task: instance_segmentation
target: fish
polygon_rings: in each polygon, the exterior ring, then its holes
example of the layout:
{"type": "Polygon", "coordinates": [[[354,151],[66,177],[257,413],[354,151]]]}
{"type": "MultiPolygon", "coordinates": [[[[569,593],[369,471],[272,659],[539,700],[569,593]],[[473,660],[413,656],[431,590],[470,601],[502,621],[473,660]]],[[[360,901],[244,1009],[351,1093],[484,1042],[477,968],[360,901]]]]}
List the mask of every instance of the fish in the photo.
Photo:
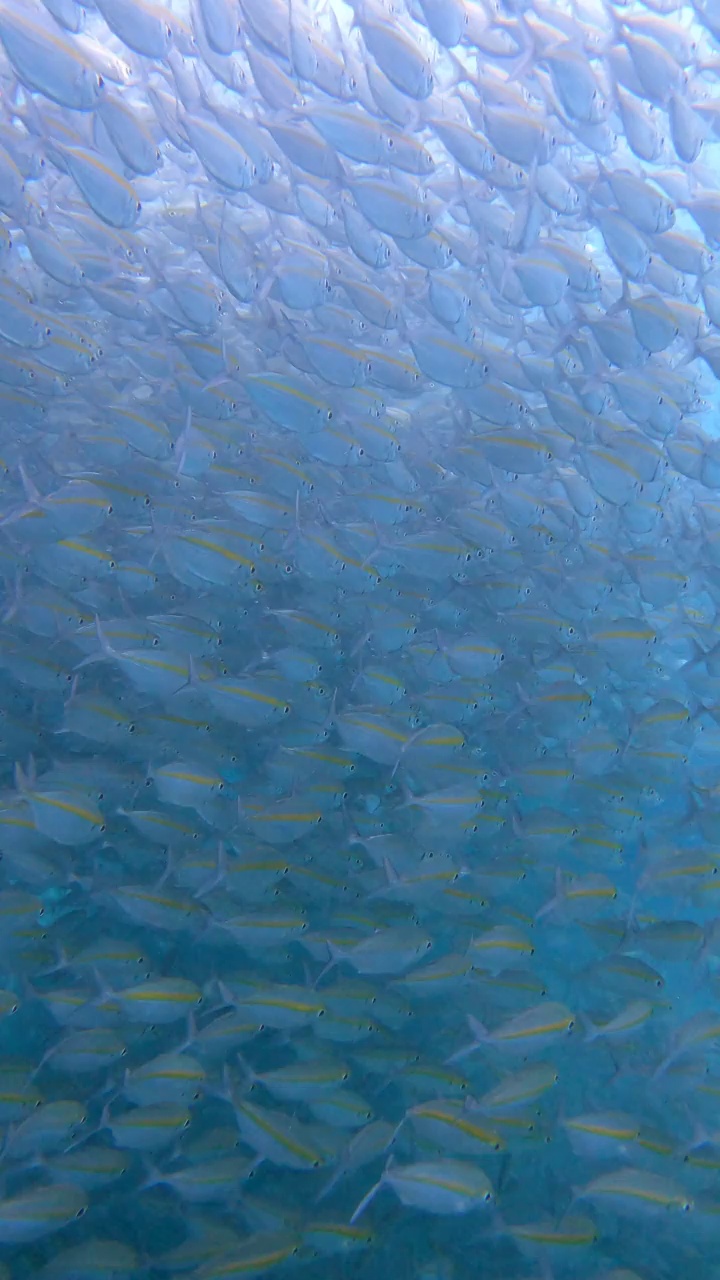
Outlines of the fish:
{"type": "Polygon", "coordinates": [[[493,1193],[489,1181],[480,1168],[469,1163],[449,1159],[402,1165],[389,1163],[380,1180],[359,1204],[351,1218],[351,1224],[355,1223],[383,1185],[389,1186],[404,1205],[432,1214],[457,1216],[476,1210],[492,1203],[493,1193]]]}

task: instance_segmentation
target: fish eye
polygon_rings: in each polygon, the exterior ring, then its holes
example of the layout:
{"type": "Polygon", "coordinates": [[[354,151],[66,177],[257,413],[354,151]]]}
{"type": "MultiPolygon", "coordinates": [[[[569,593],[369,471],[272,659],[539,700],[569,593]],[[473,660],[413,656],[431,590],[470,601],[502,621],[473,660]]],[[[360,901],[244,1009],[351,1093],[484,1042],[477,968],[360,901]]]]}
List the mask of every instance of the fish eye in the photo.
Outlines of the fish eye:
{"type": "Polygon", "coordinates": [[[82,1218],[85,1214],[88,1206],[82,1205],[75,1214],[75,1218],[78,1220],[82,1218]]]}

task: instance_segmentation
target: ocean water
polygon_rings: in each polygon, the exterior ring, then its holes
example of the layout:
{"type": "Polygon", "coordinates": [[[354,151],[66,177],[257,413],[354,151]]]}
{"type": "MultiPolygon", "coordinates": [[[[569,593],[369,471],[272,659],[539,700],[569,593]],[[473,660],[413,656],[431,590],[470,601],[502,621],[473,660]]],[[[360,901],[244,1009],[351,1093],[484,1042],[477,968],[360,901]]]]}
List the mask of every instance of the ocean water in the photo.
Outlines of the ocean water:
{"type": "Polygon", "coordinates": [[[718,1280],[720,1259],[720,346],[720,5],[526,0],[0,0],[0,1280],[285,1280],[718,1280]]]}

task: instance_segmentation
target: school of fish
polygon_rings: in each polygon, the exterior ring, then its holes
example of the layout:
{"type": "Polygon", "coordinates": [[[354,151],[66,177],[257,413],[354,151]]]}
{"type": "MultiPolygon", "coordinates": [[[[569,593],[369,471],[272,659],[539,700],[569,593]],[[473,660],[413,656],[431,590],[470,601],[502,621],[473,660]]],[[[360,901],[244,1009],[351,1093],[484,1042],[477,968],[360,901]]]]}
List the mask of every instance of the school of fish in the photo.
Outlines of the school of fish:
{"type": "Polygon", "coordinates": [[[720,1230],[720,366],[720,0],[349,0],[0,0],[0,1280],[233,1280],[238,1277],[429,1280],[717,1280],[720,1230]]]}

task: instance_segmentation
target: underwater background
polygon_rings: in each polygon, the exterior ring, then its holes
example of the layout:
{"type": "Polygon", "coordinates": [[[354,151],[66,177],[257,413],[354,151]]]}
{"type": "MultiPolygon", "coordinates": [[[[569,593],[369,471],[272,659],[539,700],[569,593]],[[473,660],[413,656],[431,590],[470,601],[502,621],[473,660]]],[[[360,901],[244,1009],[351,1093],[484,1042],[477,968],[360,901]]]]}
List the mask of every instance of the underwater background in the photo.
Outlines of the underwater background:
{"type": "Polygon", "coordinates": [[[269,1274],[306,1280],[713,1280],[720,1278],[720,613],[720,2],[556,0],[0,0],[0,1280],[227,1280],[269,1274]]]}

